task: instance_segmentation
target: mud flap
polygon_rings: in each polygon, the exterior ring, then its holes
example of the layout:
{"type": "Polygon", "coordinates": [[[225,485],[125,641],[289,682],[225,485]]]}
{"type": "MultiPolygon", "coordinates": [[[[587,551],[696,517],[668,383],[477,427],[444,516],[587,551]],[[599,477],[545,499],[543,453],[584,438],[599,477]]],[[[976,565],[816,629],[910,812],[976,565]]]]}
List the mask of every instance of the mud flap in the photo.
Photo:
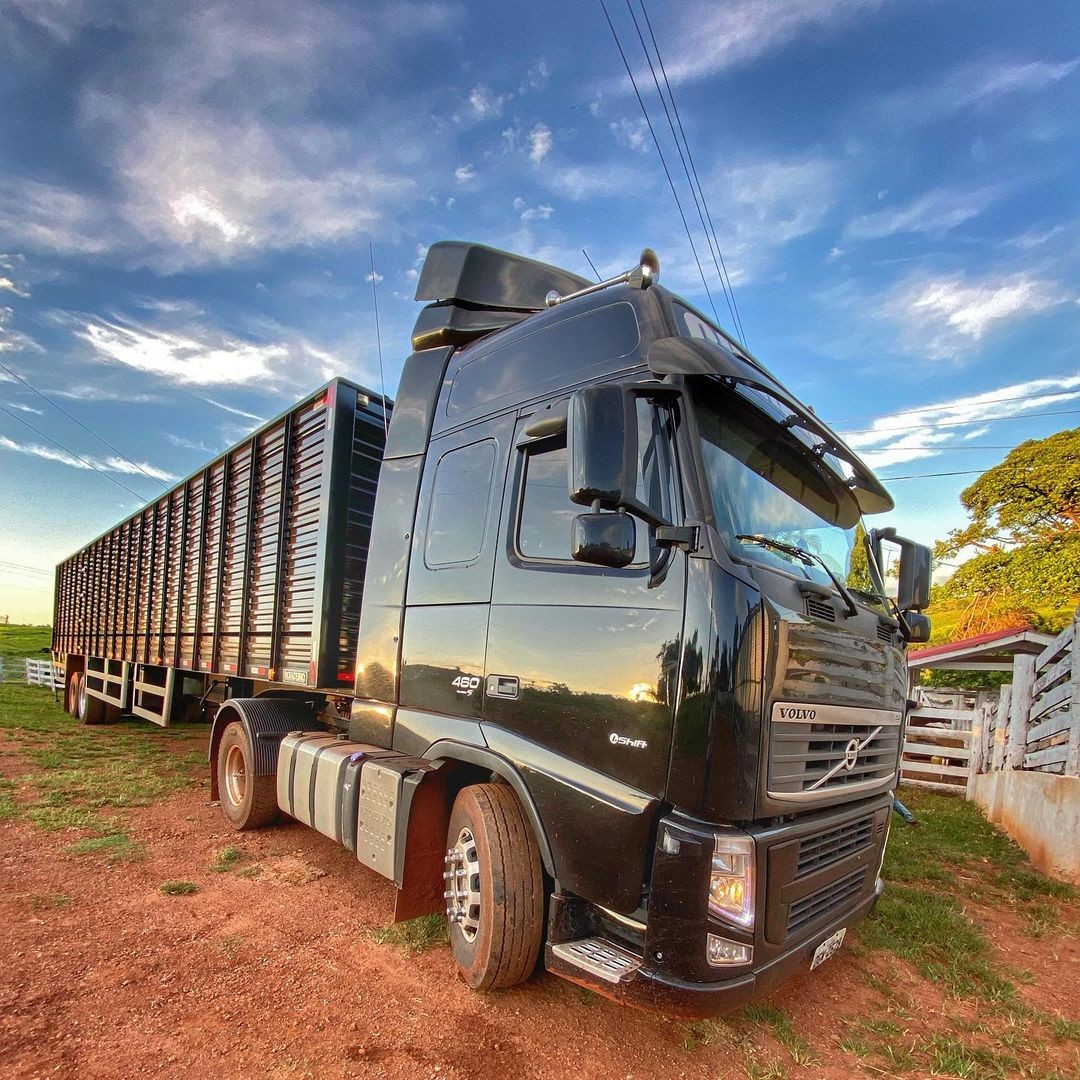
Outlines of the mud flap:
{"type": "Polygon", "coordinates": [[[445,912],[444,888],[445,848],[451,806],[445,770],[434,768],[415,775],[415,783],[406,782],[400,809],[403,824],[407,823],[405,844],[399,846],[397,871],[394,878],[397,888],[394,921],[399,922],[425,915],[445,912]]]}

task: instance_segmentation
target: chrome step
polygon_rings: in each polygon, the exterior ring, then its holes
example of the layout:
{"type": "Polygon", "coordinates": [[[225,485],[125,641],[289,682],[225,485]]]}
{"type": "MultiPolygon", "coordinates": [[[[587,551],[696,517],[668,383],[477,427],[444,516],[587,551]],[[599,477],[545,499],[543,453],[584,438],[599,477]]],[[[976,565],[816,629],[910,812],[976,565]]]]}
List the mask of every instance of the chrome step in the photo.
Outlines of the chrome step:
{"type": "Polygon", "coordinates": [[[641,965],[641,958],[600,937],[592,937],[553,945],[552,952],[558,958],[606,981],[617,984],[632,976],[641,965]]]}

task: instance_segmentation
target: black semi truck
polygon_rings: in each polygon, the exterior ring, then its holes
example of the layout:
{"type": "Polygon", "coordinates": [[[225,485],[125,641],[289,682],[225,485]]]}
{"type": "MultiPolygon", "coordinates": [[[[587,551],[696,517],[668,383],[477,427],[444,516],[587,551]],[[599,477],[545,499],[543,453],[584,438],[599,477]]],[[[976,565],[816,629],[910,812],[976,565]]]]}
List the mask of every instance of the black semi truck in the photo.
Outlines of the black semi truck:
{"type": "Polygon", "coordinates": [[[263,828],[286,813],[332,838],[397,885],[396,919],[446,911],[454,961],[475,989],[510,987],[538,966],[617,999],[687,1016],[723,1013],[827,958],[878,899],[906,706],[905,642],[926,640],[930,552],[888,530],[863,532],[862,516],[892,509],[891,498],[858,456],[735,340],[657,282],[659,265],[649,250],[633,270],[601,283],[481,245],[447,242],[431,246],[417,285],[421,309],[395,401],[337,379],[58,566],[53,651],[66,670],[67,707],[87,724],[131,714],[158,722],[209,719],[211,793],[235,829],[263,828]],[[880,566],[883,537],[900,547],[898,597],[888,600],[880,566]]]}

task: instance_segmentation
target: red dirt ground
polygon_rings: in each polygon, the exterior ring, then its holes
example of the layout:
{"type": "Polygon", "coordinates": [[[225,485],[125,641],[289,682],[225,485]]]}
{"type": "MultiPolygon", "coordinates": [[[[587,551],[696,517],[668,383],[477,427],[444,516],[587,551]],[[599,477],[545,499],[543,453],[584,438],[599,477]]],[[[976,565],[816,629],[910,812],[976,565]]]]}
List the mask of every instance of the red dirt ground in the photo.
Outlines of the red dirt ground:
{"type": "MultiPolygon", "coordinates": [[[[781,1061],[788,1077],[891,1076],[838,1049],[845,1016],[882,1016],[887,1000],[866,981],[874,973],[914,999],[915,1034],[971,1018],[989,1007],[945,999],[937,988],[886,955],[847,948],[817,972],[798,977],[770,1000],[786,1012],[819,1061],[799,1066],[763,1026],[716,1027],[702,1044],[683,1022],[625,1009],[543,973],[513,991],[479,996],[456,979],[449,951],[443,944],[418,955],[371,939],[370,932],[389,923],[393,888],[334,844],[294,822],[249,835],[233,833],[199,781],[158,806],[128,812],[130,833],[149,850],[145,861],[110,865],[101,856],[76,856],[63,850],[79,834],[43,833],[20,821],[0,824],[0,1075],[5,1077],[254,1076],[285,1077],[708,1077],[745,1076],[749,1066],[781,1061]],[[262,872],[254,878],[208,870],[225,845],[236,845],[262,872]],[[188,896],[163,896],[159,886],[171,878],[195,881],[200,891],[188,896]],[[71,898],[68,906],[52,907],[43,898],[59,893],[71,898]]],[[[1072,932],[1031,939],[1014,914],[974,909],[1005,965],[1030,970],[1035,982],[1018,987],[1026,1002],[1075,1016],[1080,995],[1080,942],[1072,932]]],[[[1047,1065],[1068,1066],[1071,1051],[1047,1049],[1047,1065]]]]}

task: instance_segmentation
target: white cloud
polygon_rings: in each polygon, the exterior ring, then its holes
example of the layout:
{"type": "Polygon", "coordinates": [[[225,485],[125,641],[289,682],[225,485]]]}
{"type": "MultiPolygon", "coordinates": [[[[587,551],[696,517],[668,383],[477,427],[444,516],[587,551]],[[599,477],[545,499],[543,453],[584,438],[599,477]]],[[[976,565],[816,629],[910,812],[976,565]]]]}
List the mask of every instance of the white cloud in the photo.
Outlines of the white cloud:
{"type": "MultiPolygon", "coordinates": [[[[182,331],[150,326],[123,319],[69,318],[76,322],[75,336],[89,346],[91,359],[104,364],[141,372],[173,384],[202,387],[256,384],[263,390],[281,391],[299,380],[309,381],[313,370],[326,378],[343,369],[336,356],[306,339],[283,333],[283,340],[246,340],[220,332],[186,328],[182,331]]],[[[218,402],[212,402],[227,411],[236,411],[218,402]]]]}
{"type": "Polygon", "coordinates": [[[618,143],[640,153],[647,153],[650,149],[648,127],[644,120],[623,117],[610,123],[609,127],[618,143]]]}
{"type": "MultiPolygon", "coordinates": [[[[818,156],[801,158],[752,160],[727,166],[704,181],[708,205],[732,283],[736,285],[758,279],[771,269],[778,249],[821,228],[835,204],[842,181],[842,169],[835,161],[818,156]]],[[[702,252],[709,250],[701,243],[702,252]]]]}
{"type": "Polygon", "coordinates": [[[11,278],[0,273],[0,291],[8,291],[21,298],[28,298],[31,294],[19,285],[11,278]]]}
{"type": "MultiPolygon", "coordinates": [[[[30,414],[43,415],[43,410],[25,404],[20,402],[6,401],[4,403],[6,407],[30,414]]],[[[7,382],[14,382],[14,380],[4,372],[0,371],[0,381],[7,382]]]]}
{"type": "Polygon", "coordinates": [[[892,207],[857,217],[844,230],[844,237],[851,240],[873,240],[906,233],[919,233],[934,236],[941,236],[980,215],[1004,194],[1002,186],[987,186],[972,191],[944,188],[928,191],[903,206],[892,207]]]}
{"type": "Polygon", "coordinates": [[[12,308],[0,305],[0,354],[7,352],[20,352],[27,351],[42,352],[41,348],[33,339],[12,327],[14,313],[12,308]]]}
{"type": "Polygon", "coordinates": [[[1057,285],[1045,280],[1023,274],[973,279],[956,276],[947,278],[911,279],[898,285],[885,300],[882,312],[902,323],[910,338],[920,343],[921,350],[939,358],[951,356],[958,350],[975,344],[996,324],[1030,316],[1066,302],[1068,298],[1057,285]]]}
{"type": "MultiPolygon", "coordinates": [[[[554,208],[550,205],[545,204],[541,204],[536,206],[515,206],[515,209],[521,210],[520,217],[522,221],[545,220],[549,220],[554,212],[554,208]]],[[[520,200],[515,200],[515,204],[519,201],[520,200]]]]}
{"type": "Polygon", "coordinates": [[[575,165],[556,168],[546,179],[556,193],[576,201],[597,197],[624,196],[633,191],[640,192],[643,180],[641,170],[605,164],[601,165],[575,165]]]}
{"type": "Polygon", "coordinates": [[[264,421],[263,417],[208,397],[203,397],[202,400],[215,407],[231,414],[260,423],[264,421]]]}
{"type": "Polygon", "coordinates": [[[543,122],[536,124],[528,134],[529,149],[528,157],[535,163],[541,162],[552,150],[554,143],[554,139],[551,131],[543,122]]]}
{"type": "Polygon", "coordinates": [[[460,184],[465,184],[470,182],[476,178],[477,174],[474,166],[471,162],[457,167],[454,172],[455,180],[460,184]]]}
{"type": "Polygon", "coordinates": [[[80,191],[49,183],[9,175],[0,181],[0,238],[11,244],[30,250],[69,255],[99,255],[118,250],[129,238],[130,231],[118,217],[104,196],[80,191]]]}
{"type": "MultiPolygon", "coordinates": [[[[704,78],[745,65],[779,50],[805,34],[813,33],[820,37],[834,33],[859,17],[882,6],[886,0],[729,0],[725,4],[711,0],[698,0],[680,6],[663,52],[668,78],[674,84],[704,78]]],[[[630,92],[628,80],[620,89],[630,92]]]]}
{"type": "Polygon", "coordinates": [[[387,233],[427,194],[425,178],[443,165],[454,133],[431,131],[428,104],[420,92],[383,95],[384,76],[420,38],[443,37],[464,17],[461,5],[428,0],[381,5],[351,5],[311,0],[300,6],[279,0],[256,4],[195,0],[171,6],[95,2],[11,0],[20,10],[0,33],[30,17],[59,42],[72,41],[86,25],[118,29],[113,61],[80,83],[74,132],[92,147],[101,187],[85,191],[37,179],[10,177],[0,182],[0,236],[27,250],[83,255],[122,254],[124,265],[147,265],[165,272],[246,258],[256,251],[289,249],[387,233]],[[366,97],[361,119],[339,120],[327,105],[344,86],[366,97]]]}
{"type": "Polygon", "coordinates": [[[477,120],[496,118],[502,115],[504,106],[513,98],[512,94],[497,95],[489,88],[483,85],[476,85],[469,93],[469,103],[472,114],[477,120]]]}
{"type": "Polygon", "coordinates": [[[116,457],[97,458],[86,455],[75,455],[61,449],[35,443],[23,443],[0,435],[0,448],[45,460],[59,463],[75,469],[86,471],[96,470],[132,475],[145,475],[167,482],[176,480],[178,477],[147,462],[136,463],[116,457]]]}
{"type": "Polygon", "coordinates": [[[1080,58],[1059,62],[1037,60],[981,61],[958,68],[936,84],[917,87],[888,96],[876,106],[876,110],[888,118],[890,123],[900,123],[914,126],[931,119],[987,104],[1008,95],[1020,93],[1034,93],[1052,86],[1071,75],[1080,67],[1080,58]]]}
{"type": "Polygon", "coordinates": [[[1080,399],[1080,374],[1070,376],[1036,379],[1004,386],[977,394],[902,410],[875,420],[869,428],[861,429],[857,427],[846,435],[840,425],[838,431],[872,468],[939,456],[948,451],[950,445],[960,445],[986,433],[988,428],[981,425],[970,431],[967,426],[974,422],[1013,416],[1022,417],[1025,413],[1080,399]]]}
{"type": "Polygon", "coordinates": [[[547,85],[551,74],[550,67],[546,59],[542,57],[530,66],[518,93],[543,90],[547,85]]]}

